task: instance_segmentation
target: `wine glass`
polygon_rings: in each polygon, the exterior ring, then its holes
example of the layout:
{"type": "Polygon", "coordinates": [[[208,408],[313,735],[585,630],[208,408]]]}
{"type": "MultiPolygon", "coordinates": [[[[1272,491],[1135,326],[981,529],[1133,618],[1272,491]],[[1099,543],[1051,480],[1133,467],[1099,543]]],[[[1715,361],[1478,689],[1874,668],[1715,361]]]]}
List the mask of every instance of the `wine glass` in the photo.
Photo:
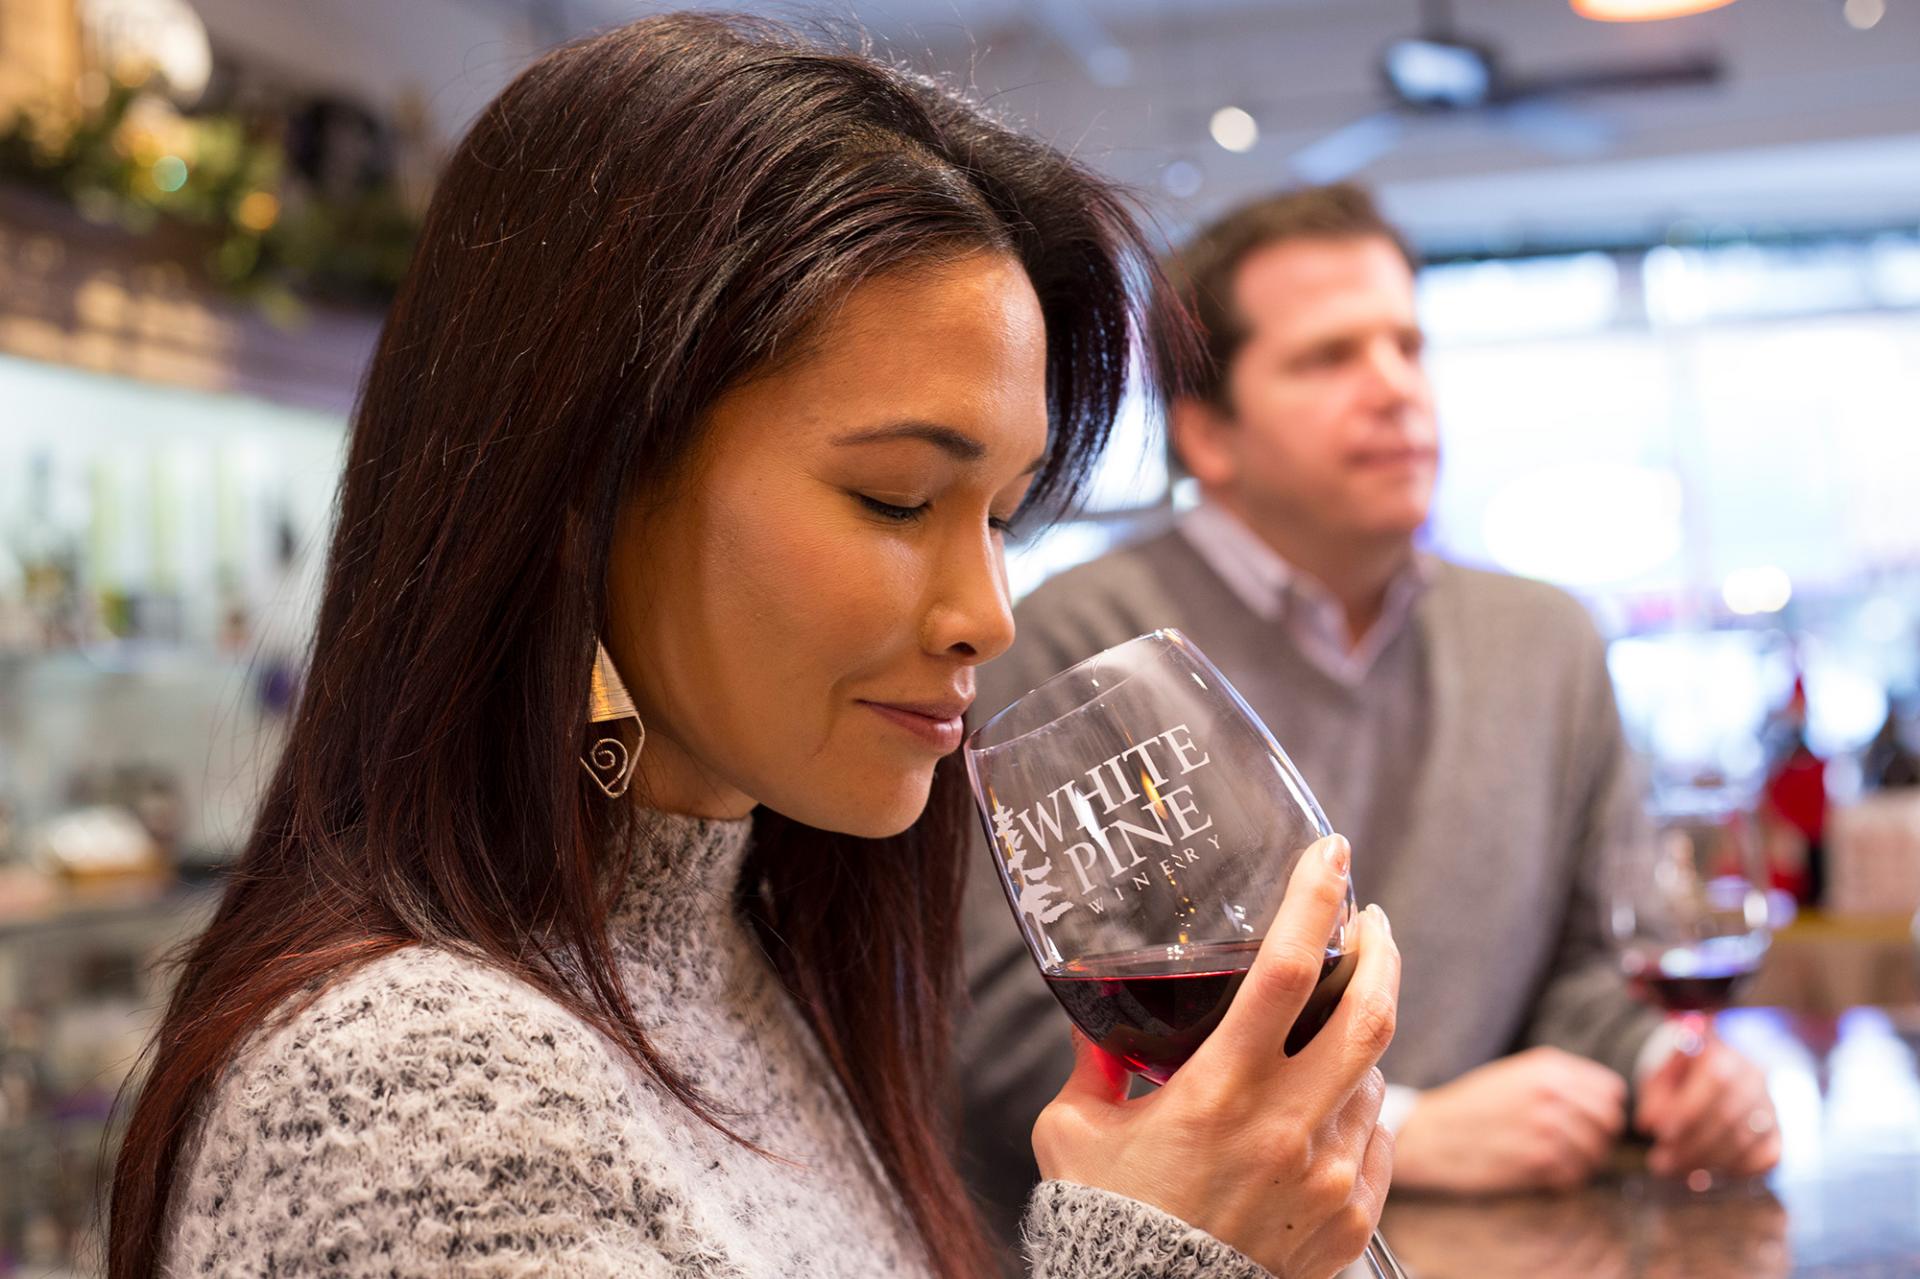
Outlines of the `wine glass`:
{"type": "Polygon", "coordinates": [[[1710,780],[1660,789],[1652,802],[1653,838],[1615,861],[1608,893],[1608,926],[1624,972],[1638,996],[1666,1012],[1680,1027],[1679,1050],[1693,1055],[1704,1047],[1710,1015],[1728,1006],[1741,984],[1757,970],[1770,944],[1767,882],[1746,788],[1710,780]]]}
{"type": "MultiPolygon", "coordinates": [[[[1168,1081],[1222,1019],[1277,913],[1292,870],[1304,850],[1332,830],[1313,795],[1269,731],[1218,671],[1180,631],[1167,629],[1129,640],[1058,674],[986,722],[966,742],[965,761],[1003,888],[1041,974],[1070,1017],[1092,1042],[1156,1084],[1168,1081]]],[[[1358,960],[1352,949],[1354,905],[1350,883],[1338,924],[1327,942],[1320,980],[1286,1040],[1289,1055],[1304,1046],[1332,1014],[1358,960]]],[[[1368,1253],[1377,1273],[1389,1279],[1402,1273],[1377,1234],[1368,1253]]]]}

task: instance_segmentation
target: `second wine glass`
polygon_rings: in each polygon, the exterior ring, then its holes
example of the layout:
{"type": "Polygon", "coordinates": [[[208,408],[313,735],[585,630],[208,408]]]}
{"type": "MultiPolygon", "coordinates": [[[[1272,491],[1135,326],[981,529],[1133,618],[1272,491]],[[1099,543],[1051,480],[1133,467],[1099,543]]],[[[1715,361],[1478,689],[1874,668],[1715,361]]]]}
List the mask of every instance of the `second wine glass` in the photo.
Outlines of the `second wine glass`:
{"type": "Polygon", "coordinates": [[[1694,784],[1661,788],[1651,805],[1654,828],[1651,843],[1633,848],[1612,867],[1607,921],[1625,975],[1641,998],[1665,1011],[1680,1026],[1680,1050],[1696,1054],[1705,1042],[1710,1016],[1728,1005],[1742,984],[1756,972],[1771,942],[1766,877],[1748,803],[1741,789],[1727,784],[1694,784]]]}

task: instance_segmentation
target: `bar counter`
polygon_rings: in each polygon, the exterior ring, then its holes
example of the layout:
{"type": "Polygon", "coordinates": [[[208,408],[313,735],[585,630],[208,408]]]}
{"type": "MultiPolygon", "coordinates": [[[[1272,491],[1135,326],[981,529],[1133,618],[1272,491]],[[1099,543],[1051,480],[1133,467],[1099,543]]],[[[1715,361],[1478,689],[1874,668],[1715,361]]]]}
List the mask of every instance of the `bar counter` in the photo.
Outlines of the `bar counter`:
{"type": "Polygon", "coordinates": [[[1720,1035],[1764,1066],[1781,1124],[1782,1164],[1765,1182],[1713,1186],[1701,1192],[1645,1174],[1638,1149],[1625,1146],[1615,1169],[1578,1193],[1470,1200],[1395,1194],[1382,1226],[1413,1279],[1537,1279],[1561,1275],[1581,1279],[1771,1279],[1801,1275],[1835,1279],[1914,1279],[1920,1269],[1920,1009],[1862,1008],[1831,1016],[1798,1015],[1768,1008],[1733,1009],[1716,1018],[1720,1035]]]}

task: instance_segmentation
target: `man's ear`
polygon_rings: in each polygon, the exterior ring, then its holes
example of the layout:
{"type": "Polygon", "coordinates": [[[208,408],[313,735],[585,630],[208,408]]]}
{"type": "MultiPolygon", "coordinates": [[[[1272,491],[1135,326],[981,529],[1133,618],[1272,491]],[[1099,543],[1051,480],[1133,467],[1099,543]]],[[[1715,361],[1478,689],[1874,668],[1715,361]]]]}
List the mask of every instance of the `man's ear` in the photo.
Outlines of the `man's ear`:
{"type": "Polygon", "coordinates": [[[1231,418],[1212,402],[1194,397],[1178,397],[1169,404],[1168,425],[1170,447],[1185,469],[1204,487],[1219,487],[1230,483],[1237,476],[1238,460],[1232,437],[1238,428],[1231,418]]]}

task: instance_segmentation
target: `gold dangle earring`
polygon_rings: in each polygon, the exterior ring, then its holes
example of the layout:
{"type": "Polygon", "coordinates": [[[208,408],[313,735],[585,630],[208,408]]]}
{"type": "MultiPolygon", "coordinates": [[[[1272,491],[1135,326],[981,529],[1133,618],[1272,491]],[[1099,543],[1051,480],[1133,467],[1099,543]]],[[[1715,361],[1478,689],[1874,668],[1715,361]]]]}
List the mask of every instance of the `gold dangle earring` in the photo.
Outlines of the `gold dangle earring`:
{"type": "Polygon", "coordinates": [[[645,737],[645,726],[603,643],[597,645],[590,686],[589,711],[589,730],[594,739],[580,761],[598,787],[610,798],[622,797],[629,787],[645,737]],[[615,732],[602,733],[601,725],[615,724],[626,720],[632,720],[636,739],[631,747],[615,732]]]}

